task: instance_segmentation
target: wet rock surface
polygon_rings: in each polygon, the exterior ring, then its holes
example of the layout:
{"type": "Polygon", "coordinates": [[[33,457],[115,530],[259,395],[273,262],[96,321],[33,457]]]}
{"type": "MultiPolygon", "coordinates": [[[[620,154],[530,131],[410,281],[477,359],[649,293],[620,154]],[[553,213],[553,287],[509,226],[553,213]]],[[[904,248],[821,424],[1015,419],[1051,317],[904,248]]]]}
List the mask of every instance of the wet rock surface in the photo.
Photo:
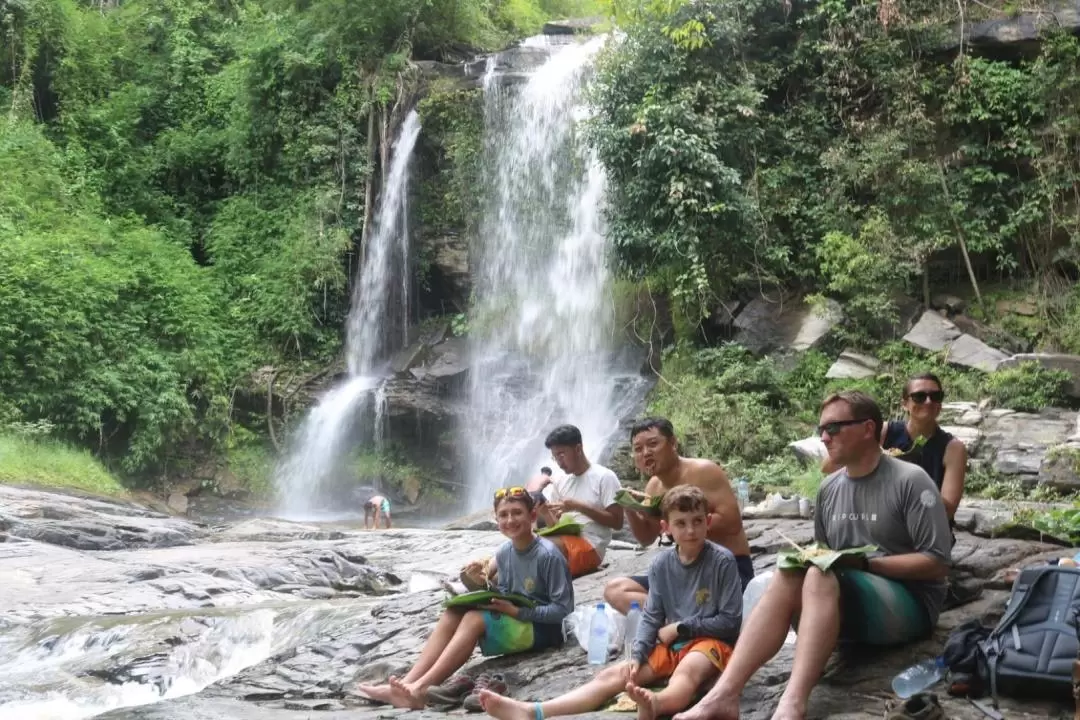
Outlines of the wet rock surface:
{"type": "MultiPolygon", "coordinates": [[[[0,546],[0,615],[12,626],[75,615],[94,616],[140,613],[152,618],[153,642],[88,673],[96,683],[139,683],[168,692],[178,647],[212,660],[239,618],[255,623],[270,612],[275,622],[269,646],[197,694],[104,713],[111,720],[234,718],[390,718],[404,711],[371,705],[355,693],[355,684],[403,670],[414,660],[443,607],[438,579],[454,574],[464,561],[490,553],[502,538],[495,532],[476,530],[397,530],[376,532],[258,519],[223,528],[192,528],[189,546],[88,551],[10,536],[0,546]]],[[[892,676],[911,663],[938,652],[950,628],[974,616],[992,624],[1009,595],[1002,576],[1009,569],[1072,553],[1036,539],[980,537],[964,529],[993,536],[1001,509],[976,505],[962,508],[956,547],[954,581],[980,597],[943,615],[932,641],[869,656],[837,655],[811,700],[810,717],[882,717],[892,676]]],[[[494,659],[473,658],[466,672],[494,671],[506,673],[515,697],[547,698],[577,686],[593,673],[575,642],[560,650],[494,659]]],[[[777,550],[812,539],[812,520],[764,519],[746,522],[757,570],[772,568],[777,550]]],[[[794,647],[788,646],[754,677],[744,696],[743,718],[769,718],[790,672],[794,647]]],[[[606,580],[645,569],[656,548],[644,552],[612,548],[602,571],[575,581],[577,603],[599,600],[606,580]]],[[[4,488],[3,513],[16,503],[27,526],[50,521],[50,495],[4,488]],[[37,503],[41,513],[28,512],[37,503]]],[[[1052,704],[1003,702],[1008,718],[1065,716],[1070,710],[1052,704]]],[[[980,718],[982,713],[967,702],[949,698],[944,701],[949,718],[980,718]]],[[[597,712],[597,718],[633,717],[622,713],[597,712]]],[[[423,710],[410,717],[433,717],[447,714],[423,710]]],[[[62,507],[85,502],[57,496],[62,507]]]]}

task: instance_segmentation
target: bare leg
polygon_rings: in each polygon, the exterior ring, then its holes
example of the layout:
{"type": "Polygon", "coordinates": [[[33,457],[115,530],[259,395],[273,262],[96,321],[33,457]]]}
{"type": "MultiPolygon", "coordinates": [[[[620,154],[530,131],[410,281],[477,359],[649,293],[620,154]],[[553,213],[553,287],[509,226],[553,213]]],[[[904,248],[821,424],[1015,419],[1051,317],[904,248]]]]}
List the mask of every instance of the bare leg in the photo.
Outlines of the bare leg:
{"type": "Polygon", "coordinates": [[[391,529],[391,516],[388,512],[385,516],[385,524],[387,530],[391,529]]]}
{"type": "MultiPolygon", "coordinates": [[[[425,644],[417,661],[401,682],[408,683],[415,680],[432,667],[454,635],[464,616],[463,612],[459,610],[446,610],[440,618],[435,628],[425,644]]],[[[367,696],[376,701],[393,704],[395,698],[394,689],[391,683],[386,683],[381,685],[367,684],[358,685],[358,689],[367,696]]],[[[397,677],[390,680],[396,681],[397,677]]]]}
{"type": "Polygon", "coordinates": [[[416,672],[420,666],[419,662],[404,679],[403,683],[414,697],[423,704],[426,700],[427,689],[433,685],[437,685],[443,682],[464,665],[472,654],[485,630],[484,617],[482,611],[468,611],[457,626],[456,630],[448,641],[443,643],[435,661],[422,673],[416,672]]]}
{"type": "Polygon", "coordinates": [[[658,693],[654,693],[637,685],[628,683],[625,690],[638,705],[638,720],[654,720],[661,715],[671,715],[688,707],[701,685],[719,673],[716,667],[706,655],[698,652],[690,652],[677,666],[666,687],[658,693]]]}
{"type": "Polygon", "coordinates": [[[604,598],[607,603],[623,614],[629,614],[631,603],[635,601],[639,602],[639,608],[644,610],[648,594],[642,586],[629,577],[614,579],[608,582],[604,589],[604,598]]]}
{"type": "Polygon", "coordinates": [[[818,568],[811,568],[807,571],[802,591],[802,609],[799,626],[800,627],[792,673],[773,717],[774,720],[804,720],[809,696],[820,677],[837,642],[840,628],[840,592],[838,582],[834,574],[821,572],[818,568]]]}
{"type": "Polygon", "coordinates": [[[379,522],[382,515],[381,509],[376,506],[374,514],[374,529],[377,530],[379,529],[379,522]]]}
{"type": "Polygon", "coordinates": [[[739,700],[742,690],[753,674],[779,651],[786,637],[793,617],[801,608],[802,588],[805,575],[802,571],[778,571],[751,615],[728,664],[717,683],[699,703],[689,710],[675,716],[674,720],[736,720],[739,715],[739,700]]]}
{"type": "MultiPolygon", "coordinates": [[[[626,687],[628,680],[629,667],[627,662],[605,668],[595,677],[583,686],[556,698],[542,703],[541,708],[545,718],[567,715],[576,715],[596,710],[626,687]]],[[[488,691],[481,691],[480,696],[482,705],[488,714],[500,720],[535,720],[534,704],[510,699],[488,691]]],[[[656,679],[648,667],[643,667],[639,672],[639,682],[646,684],[656,679]]]]}

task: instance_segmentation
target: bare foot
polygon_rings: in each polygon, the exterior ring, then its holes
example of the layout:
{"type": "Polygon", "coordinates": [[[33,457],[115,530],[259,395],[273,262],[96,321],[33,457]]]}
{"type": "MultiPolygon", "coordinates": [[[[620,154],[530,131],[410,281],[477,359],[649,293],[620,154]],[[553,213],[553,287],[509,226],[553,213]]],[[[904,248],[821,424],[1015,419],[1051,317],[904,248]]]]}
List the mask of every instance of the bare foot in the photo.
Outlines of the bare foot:
{"type": "Polygon", "coordinates": [[[655,720],[659,715],[659,701],[657,695],[651,691],[641,687],[632,683],[627,683],[625,690],[627,694],[638,706],[638,712],[637,716],[638,720],[655,720]]]}
{"type": "Polygon", "coordinates": [[[806,715],[805,708],[802,704],[782,698],[772,716],[772,720],[805,720],[806,715]]]}
{"type": "Polygon", "coordinates": [[[390,704],[391,700],[391,695],[392,689],[389,684],[379,685],[359,684],[358,690],[371,699],[378,702],[390,704]]]}
{"type": "Polygon", "coordinates": [[[489,690],[481,690],[479,694],[480,703],[484,710],[491,716],[500,720],[534,720],[535,716],[533,705],[502,696],[489,690]]]}
{"type": "Polygon", "coordinates": [[[399,678],[392,676],[389,679],[391,691],[390,698],[390,702],[395,708],[414,709],[421,709],[425,706],[425,702],[423,698],[417,696],[415,689],[405,683],[399,678]]]}
{"type": "Polygon", "coordinates": [[[739,696],[731,697],[720,695],[714,695],[710,693],[698,703],[686,711],[674,715],[673,720],[738,720],[740,713],[739,696]]]}

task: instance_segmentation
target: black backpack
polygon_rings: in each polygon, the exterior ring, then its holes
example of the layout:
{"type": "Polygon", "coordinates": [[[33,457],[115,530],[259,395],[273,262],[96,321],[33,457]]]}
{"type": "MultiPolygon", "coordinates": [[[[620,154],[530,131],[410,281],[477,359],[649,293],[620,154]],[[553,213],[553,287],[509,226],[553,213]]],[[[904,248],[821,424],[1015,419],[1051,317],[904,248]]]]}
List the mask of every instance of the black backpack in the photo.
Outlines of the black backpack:
{"type": "Polygon", "coordinates": [[[1080,568],[1064,568],[1050,565],[1022,571],[1016,579],[1005,613],[986,639],[979,641],[977,650],[978,674],[995,702],[999,694],[1010,696],[1054,696],[1071,697],[1073,665],[1080,652],[1076,617],[1080,611],[1080,568]]]}

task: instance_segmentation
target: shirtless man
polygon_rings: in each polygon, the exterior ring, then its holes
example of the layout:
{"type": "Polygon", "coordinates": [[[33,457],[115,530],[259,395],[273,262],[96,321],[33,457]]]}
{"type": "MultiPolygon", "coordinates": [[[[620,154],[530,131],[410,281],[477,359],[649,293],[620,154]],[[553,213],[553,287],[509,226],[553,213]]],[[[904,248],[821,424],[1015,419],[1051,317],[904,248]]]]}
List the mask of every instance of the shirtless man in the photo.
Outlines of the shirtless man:
{"type": "MultiPolygon", "coordinates": [[[[680,457],[672,424],[666,418],[650,417],[637,422],[630,431],[635,465],[642,472],[650,475],[644,494],[651,497],[658,496],[679,485],[691,485],[700,488],[708,501],[710,517],[708,539],[727,548],[734,554],[743,588],[754,578],[754,570],[737,500],[724,469],[711,460],[680,457]]],[[[644,608],[648,595],[648,575],[612,579],[605,587],[604,596],[609,605],[628,615],[632,602],[637,601],[640,608],[644,608]]],[[[626,508],[625,515],[635,538],[644,546],[650,546],[660,535],[660,518],[626,508]]]]}

